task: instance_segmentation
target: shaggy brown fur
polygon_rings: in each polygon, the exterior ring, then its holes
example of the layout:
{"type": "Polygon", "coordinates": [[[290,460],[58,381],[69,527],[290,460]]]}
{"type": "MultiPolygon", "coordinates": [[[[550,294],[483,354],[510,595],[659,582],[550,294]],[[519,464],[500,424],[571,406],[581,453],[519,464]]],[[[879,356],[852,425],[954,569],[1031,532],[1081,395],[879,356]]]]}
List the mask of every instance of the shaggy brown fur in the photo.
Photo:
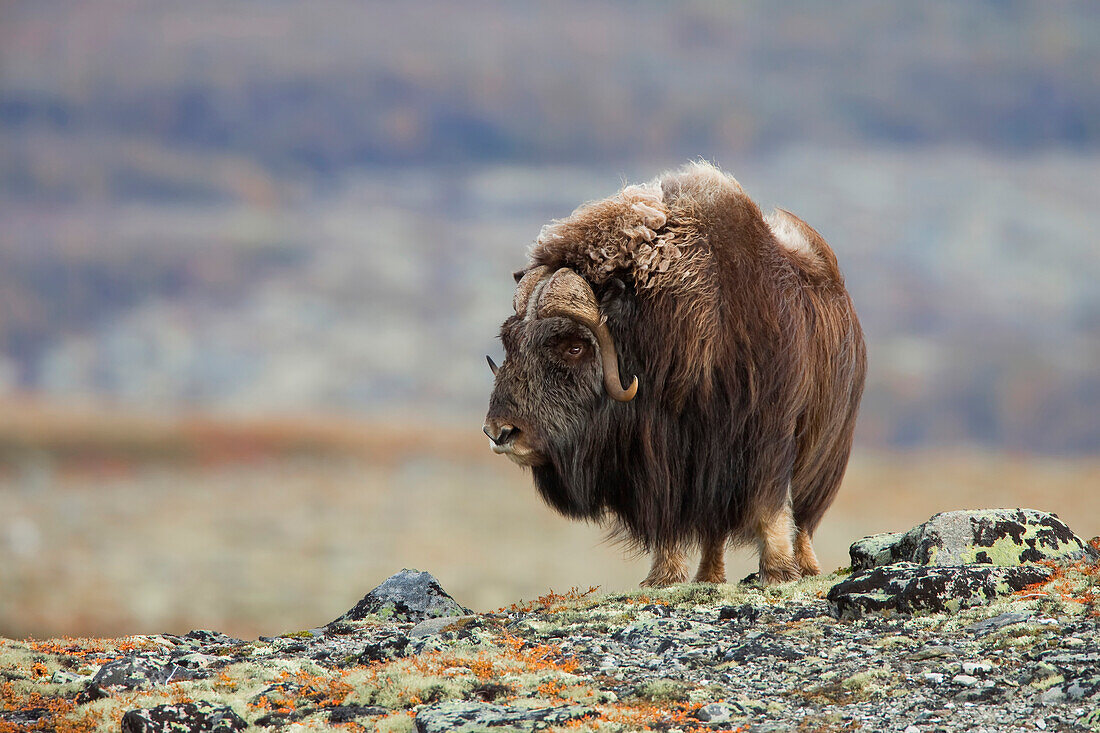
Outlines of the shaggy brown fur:
{"type": "Polygon", "coordinates": [[[641,385],[633,402],[615,402],[604,395],[593,335],[570,319],[510,317],[501,329],[507,357],[498,374],[485,426],[497,450],[532,468],[537,489],[552,506],[570,517],[611,520],[619,533],[656,555],[647,585],[686,580],[683,551],[693,544],[705,550],[697,578],[714,582],[724,578],[722,551],[728,541],[758,541],[761,579],[771,584],[818,572],[810,538],[837,491],[847,462],[866,366],[862,333],[834,255],[819,234],[793,214],[780,210],[765,218],[734,179],[706,163],[697,163],[577,209],[571,216],[543,228],[526,268],[572,269],[590,283],[614,340],[623,376],[638,375],[641,385]]]}

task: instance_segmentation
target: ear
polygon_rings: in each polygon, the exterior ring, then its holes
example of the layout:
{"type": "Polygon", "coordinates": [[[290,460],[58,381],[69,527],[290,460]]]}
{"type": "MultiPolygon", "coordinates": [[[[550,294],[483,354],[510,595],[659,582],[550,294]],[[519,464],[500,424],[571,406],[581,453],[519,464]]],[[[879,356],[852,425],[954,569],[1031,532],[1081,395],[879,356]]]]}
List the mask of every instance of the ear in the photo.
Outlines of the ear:
{"type": "Polygon", "coordinates": [[[517,285],[522,279],[526,273],[526,270],[521,270],[514,271],[513,277],[517,285]]]}
{"type": "Polygon", "coordinates": [[[634,303],[631,286],[619,278],[611,278],[601,286],[598,295],[599,309],[603,316],[612,321],[620,322],[631,319],[634,314],[634,303]]]}
{"type": "Polygon", "coordinates": [[[627,285],[621,278],[613,277],[605,283],[600,294],[600,305],[602,312],[615,307],[617,302],[622,300],[626,294],[627,290],[627,285]]]}

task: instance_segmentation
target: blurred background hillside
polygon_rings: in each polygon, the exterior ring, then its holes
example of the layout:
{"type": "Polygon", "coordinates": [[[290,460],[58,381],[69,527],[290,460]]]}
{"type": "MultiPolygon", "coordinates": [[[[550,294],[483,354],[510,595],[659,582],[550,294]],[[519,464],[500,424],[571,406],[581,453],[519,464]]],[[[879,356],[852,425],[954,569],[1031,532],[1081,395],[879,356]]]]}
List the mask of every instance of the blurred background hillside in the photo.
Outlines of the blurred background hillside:
{"type": "Polygon", "coordinates": [[[1024,503],[1061,512],[1082,535],[1100,534],[1100,9],[1094,2],[625,2],[493,3],[192,0],[188,3],[30,0],[0,4],[0,634],[127,633],[209,626],[252,635],[324,623],[401,565],[424,565],[467,604],[482,608],[570,585],[629,586],[645,573],[592,528],[571,526],[540,505],[521,471],[487,456],[480,427],[491,379],[482,355],[501,355],[495,332],[510,310],[513,272],[543,223],[590,199],[700,156],[724,166],[763,207],[783,206],[812,223],[836,249],[867,333],[871,367],[847,492],[822,527],[824,564],[839,565],[855,535],[909,526],[942,509],[1024,503]]]}

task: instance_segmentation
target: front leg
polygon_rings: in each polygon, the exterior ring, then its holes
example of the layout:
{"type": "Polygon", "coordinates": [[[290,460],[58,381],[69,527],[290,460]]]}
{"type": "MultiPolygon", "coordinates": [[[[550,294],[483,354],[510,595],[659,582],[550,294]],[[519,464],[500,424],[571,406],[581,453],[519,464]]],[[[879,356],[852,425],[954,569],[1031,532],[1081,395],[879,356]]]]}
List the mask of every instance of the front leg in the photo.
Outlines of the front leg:
{"type": "Polygon", "coordinates": [[[718,583],[726,583],[724,560],[726,541],[725,537],[718,539],[713,538],[702,541],[702,556],[694,582],[718,583]]]}
{"type": "Polygon", "coordinates": [[[652,587],[656,588],[686,582],[688,570],[684,554],[677,545],[658,546],[654,551],[651,570],[646,578],[640,583],[640,587],[652,587]]]}

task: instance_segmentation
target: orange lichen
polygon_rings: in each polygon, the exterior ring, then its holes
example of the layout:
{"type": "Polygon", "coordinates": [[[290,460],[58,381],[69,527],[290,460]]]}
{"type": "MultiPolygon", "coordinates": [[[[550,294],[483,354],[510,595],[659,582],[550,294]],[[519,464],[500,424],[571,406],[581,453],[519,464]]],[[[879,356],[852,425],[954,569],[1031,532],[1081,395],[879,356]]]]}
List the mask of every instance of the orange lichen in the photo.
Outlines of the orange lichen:
{"type": "MultiPolygon", "coordinates": [[[[1070,563],[1063,563],[1046,560],[1038,563],[1052,570],[1049,578],[1026,586],[1015,593],[1018,597],[1031,598],[1049,596],[1056,597],[1066,602],[1071,602],[1091,606],[1090,615],[1100,617],[1100,558],[1092,560],[1083,559],[1070,563]]],[[[1100,538],[1094,538],[1089,544],[1100,552],[1100,538]]]]}
{"type": "Polygon", "coordinates": [[[551,589],[548,594],[541,596],[534,601],[514,603],[507,607],[500,608],[497,612],[525,613],[535,611],[546,613],[556,613],[566,610],[568,603],[579,601],[599,590],[599,586],[590,586],[588,590],[582,591],[577,587],[573,587],[567,592],[560,594],[551,589]]]}
{"type": "Polygon", "coordinates": [[[577,669],[577,663],[571,659],[561,657],[561,651],[553,646],[530,643],[521,638],[505,635],[498,640],[503,648],[503,652],[482,651],[472,656],[446,651],[434,651],[374,665],[375,675],[389,667],[398,666],[413,670],[423,675],[444,676],[450,668],[465,668],[482,680],[487,680],[507,674],[555,671],[571,673],[577,669]]]}
{"type": "Polygon", "coordinates": [[[560,698],[566,686],[559,680],[550,680],[538,686],[537,691],[540,696],[555,698],[560,698]]]}
{"type": "Polygon", "coordinates": [[[282,678],[298,686],[297,695],[321,707],[333,707],[341,704],[353,690],[353,686],[345,681],[348,672],[344,670],[334,670],[331,677],[317,675],[304,671],[299,671],[295,673],[283,672],[282,678]]]}
{"type": "Polygon", "coordinates": [[[670,601],[658,598],[652,598],[649,596],[645,594],[628,598],[624,601],[629,605],[657,605],[668,606],[672,605],[670,601]]]}
{"type": "Polygon", "coordinates": [[[86,662],[97,664],[103,664],[123,655],[138,651],[145,651],[157,648],[156,643],[141,637],[130,637],[114,640],[62,637],[64,638],[37,641],[27,640],[27,645],[30,649],[39,653],[73,657],[86,662]]]}
{"type": "Polygon", "coordinates": [[[59,733],[91,733],[96,727],[95,719],[87,713],[75,714],[76,702],[60,698],[46,697],[36,691],[21,695],[16,693],[14,683],[8,682],[0,685],[0,710],[11,711],[34,712],[38,718],[32,723],[21,724],[0,720],[0,733],[26,733],[30,731],[55,731],[59,733]]]}
{"type": "MultiPolygon", "coordinates": [[[[623,725],[644,730],[652,730],[655,726],[663,730],[673,726],[685,731],[714,731],[695,717],[695,713],[702,707],[702,703],[675,703],[671,705],[646,702],[634,702],[630,703],[618,703],[601,707],[595,715],[582,720],[571,721],[566,727],[577,728],[601,722],[623,725]]],[[[745,726],[726,730],[735,731],[743,731],[749,728],[745,726]]]]}
{"type": "Polygon", "coordinates": [[[219,673],[215,683],[215,687],[224,688],[231,691],[236,689],[238,686],[238,682],[231,677],[225,670],[221,670],[219,673]]]}

